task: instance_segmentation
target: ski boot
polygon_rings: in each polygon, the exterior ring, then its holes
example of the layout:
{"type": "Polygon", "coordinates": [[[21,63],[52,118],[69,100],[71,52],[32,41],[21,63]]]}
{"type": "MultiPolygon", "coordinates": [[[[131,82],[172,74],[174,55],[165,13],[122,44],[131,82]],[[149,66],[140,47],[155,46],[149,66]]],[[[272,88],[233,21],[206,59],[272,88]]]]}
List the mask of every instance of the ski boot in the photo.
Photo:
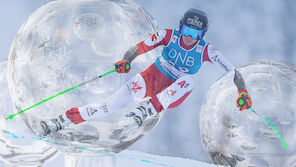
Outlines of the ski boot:
{"type": "Polygon", "coordinates": [[[133,140],[135,136],[137,136],[141,135],[142,132],[143,134],[142,124],[143,126],[144,121],[152,118],[158,114],[150,101],[151,97],[147,97],[137,102],[138,106],[138,107],[131,112],[127,114],[126,115],[126,119],[120,124],[124,127],[121,132],[119,137],[120,141],[125,142],[133,140]]]}
{"type": "Polygon", "coordinates": [[[43,131],[43,135],[42,133],[41,136],[55,135],[58,131],[62,130],[69,126],[73,125],[74,123],[64,115],[60,115],[57,119],[51,119],[48,121],[47,122],[43,121],[40,122],[41,127],[43,131]]]}
{"type": "Polygon", "coordinates": [[[137,102],[138,105],[139,103],[139,107],[138,107],[134,110],[125,116],[128,117],[133,117],[136,123],[140,126],[142,125],[143,121],[149,118],[157,113],[155,109],[150,100],[151,100],[151,97],[147,97],[137,102]]]}

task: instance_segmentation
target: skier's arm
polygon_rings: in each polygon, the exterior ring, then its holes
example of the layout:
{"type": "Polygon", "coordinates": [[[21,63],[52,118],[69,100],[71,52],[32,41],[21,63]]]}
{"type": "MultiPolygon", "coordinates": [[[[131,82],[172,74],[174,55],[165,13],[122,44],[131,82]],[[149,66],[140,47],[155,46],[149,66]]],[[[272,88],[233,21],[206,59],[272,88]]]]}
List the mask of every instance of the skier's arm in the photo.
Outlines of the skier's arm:
{"type": "Polygon", "coordinates": [[[129,48],[129,49],[125,54],[123,60],[129,60],[127,61],[131,63],[137,56],[138,54],[139,48],[136,44],[136,46],[133,46],[129,48]]]}
{"type": "Polygon", "coordinates": [[[244,90],[245,88],[245,84],[243,78],[240,73],[236,70],[235,69],[233,65],[226,59],[222,53],[223,52],[218,51],[213,45],[208,44],[205,49],[203,56],[203,62],[206,61],[213,63],[216,68],[221,71],[225,74],[234,76],[234,82],[238,89],[239,90],[244,90]]]}
{"type": "Polygon", "coordinates": [[[166,30],[161,30],[158,32],[150,36],[145,40],[141,42],[140,42],[134,46],[130,47],[126,53],[125,54],[123,59],[127,60],[130,62],[132,62],[137,56],[147,52],[161,45],[165,45],[166,46],[168,44],[171,37],[172,31],[171,29],[164,29],[166,30]]]}
{"type": "Polygon", "coordinates": [[[165,45],[166,46],[169,42],[172,34],[172,30],[170,29],[164,29],[166,30],[161,30],[158,32],[152,35],[145,40],[139,43],[134,46],[130,47],[126,53],[125,52],[123,60],[119,61],[115,64],[115,68],[118,73],[128,73],[130,70],[130,63],[139,55],[147,52],[161,45],[165,45]]]}
{"type": "Polygon", "coordinates": [[[218,70],[223,72],[225,74],[231,72],[233,75],[234,73],[234,66],[225,58],[223,54],[212,45],[208,43],[203,53],[203,62],[208,61],[212,63],[218,70]]]}
{"type": "Polygon", "coordinates": [[[239,71],[235,69],[233,65],[226,59],[222,53],[223,52],[218,51],[215,47],[209,44],[208,44],[205,49],[203,57],[203,61],[208,61],[212,62],[215,66],[215,67],[224,72],[224,74],[234,76],[233,80],[237,88],[239,95],[239,97],[237,99],[237,107],[239,107],[241,111],[249,108],[252,106],[252,102],[250,98],[246,89],[244,80],[242,76],[239,72],[239,71]]]}
{"type": "Polygon", "coordinates": [[[238,70],[236,69],[234,69],[234,82],[239,92],[240,91],[246,90],[246,89],[243,77],[242,76],[238,70]]]}

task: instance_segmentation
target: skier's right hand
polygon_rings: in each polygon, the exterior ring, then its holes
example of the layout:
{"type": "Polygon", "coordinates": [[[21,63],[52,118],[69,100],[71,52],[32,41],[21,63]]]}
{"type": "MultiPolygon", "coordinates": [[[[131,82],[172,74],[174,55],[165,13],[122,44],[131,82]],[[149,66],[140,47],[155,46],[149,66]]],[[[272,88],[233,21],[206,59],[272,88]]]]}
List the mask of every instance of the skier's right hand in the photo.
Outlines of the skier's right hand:
{"type": "Polygon", "coordinates": [[[130,62],[127,60],[122,60],[115,63],[115,68],[118,74],[119,73],[128,73],[130,70],[130,62]]]}

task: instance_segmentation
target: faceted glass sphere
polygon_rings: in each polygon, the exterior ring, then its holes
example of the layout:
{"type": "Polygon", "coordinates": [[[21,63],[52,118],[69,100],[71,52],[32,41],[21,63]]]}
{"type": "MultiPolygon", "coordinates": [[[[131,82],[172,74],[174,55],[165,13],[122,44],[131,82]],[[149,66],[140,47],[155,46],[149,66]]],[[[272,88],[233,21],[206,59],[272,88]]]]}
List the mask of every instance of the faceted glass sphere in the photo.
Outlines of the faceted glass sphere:
{"type": "Polygon", "coordinates": [[[238,70],[243,76],[246,86],[253,103],[253,108],[256,113],[252,112],[251,110],[239,111],[235,103],[238,96],[237,89],[233,81],[233,76],[226,75],[219,79],[208,91],[200,114],[200,129],[202,137],[202,142],[205,149],[216,164],[227,165],[241,167],[249,166],[272,167],[292,167],[296,166],[296,76],[296,70],[295,66],[290,65],[273,60],[259,60],[238,68],[238,70]],[[288,148],[284,148],[283,144],[278,136],[264,116],[270,121],[283,139],[288,144],[288,148]]]}
{"type": "Polygon", "coordinates": [[[0,64],[0,160],[4,162],[7,166],[42,166],[48,159],[53,157],[57,152],[57,150],[35,137],[29,129],[22,120],[18,117],[12,120],[8,120],[4,119],[9,115],[14,113],[13,104],[9,94],[6,76],[7,66],[7,61],[2,61],[0,64]]]}
{"type": "MultiPolygon", "coordinates": [[[[27,19],[18,32],[12,44],[8,65],[8,71],[9,87],[13,101],[18,111],[26,108],[58,93],[78,85],[83,82],[114,69],[114,63],[122,59],[128,48],[145,39],[150,35],[158,30],[153,18],[140,6],[129,0],[59,0],[50,2],[42,6],[27,19]]],[[[85,122],[67,129],[50,138],[60,150],[75,154],[83,154],[87,155],[89,151],[76,148],[87,148],[95,151],[112,152],[119,152],[132,144],[150,131],[158,121],[159,115],[143,124],[141,128],[134,127],[135,121],[127,120],[125,115],[133,110],[136,106],[130,106],[118,112],[105,117],[85,122]]],[[[160,50],[156,49],[148,53],[140,56],[131,64],[131,72],[127,74],[110,73],[102,78],[52,99],[25,112],[20,115],[36,134],[40,121],[55,118],[59,115],[74,107],[79,107],[91,103],[98,103],[112,94],[127,81],[138,73],[143,71],[152,64],[160,50]]]]}

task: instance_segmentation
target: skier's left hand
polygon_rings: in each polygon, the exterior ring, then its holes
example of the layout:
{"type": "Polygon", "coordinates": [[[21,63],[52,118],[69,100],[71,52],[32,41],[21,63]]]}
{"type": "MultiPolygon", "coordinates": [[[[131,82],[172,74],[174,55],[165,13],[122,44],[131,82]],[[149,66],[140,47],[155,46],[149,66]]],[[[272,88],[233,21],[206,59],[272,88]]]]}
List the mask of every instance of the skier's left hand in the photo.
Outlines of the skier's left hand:
{"type": "Polygon", "coordinates": [[[248,109],[251,107],[252,107],[252,102],[250,96],[248,94],[247,90],[238,90],[239,96],[236,101],[236,105],[240,110],[241,111],[248,109]]]}

